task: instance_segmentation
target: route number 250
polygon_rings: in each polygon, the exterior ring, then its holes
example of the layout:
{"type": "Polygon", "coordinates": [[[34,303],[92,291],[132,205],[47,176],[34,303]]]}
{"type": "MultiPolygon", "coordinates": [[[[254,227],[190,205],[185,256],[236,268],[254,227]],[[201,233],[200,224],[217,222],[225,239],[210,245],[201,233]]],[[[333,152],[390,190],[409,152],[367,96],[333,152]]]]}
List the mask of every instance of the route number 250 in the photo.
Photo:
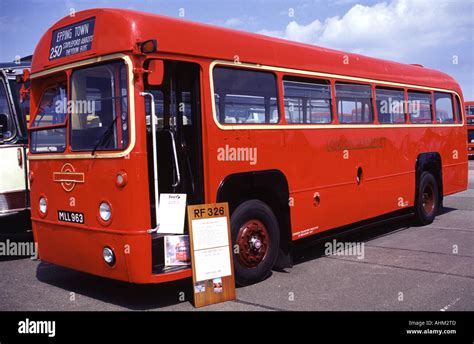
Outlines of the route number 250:
{"type": "Polygon", "coordinates": [[[51,48],[50,54],[49,58],[50,60],[56,58],[60,56],[62,52],[62,45],[58,45],[51,48]]]}

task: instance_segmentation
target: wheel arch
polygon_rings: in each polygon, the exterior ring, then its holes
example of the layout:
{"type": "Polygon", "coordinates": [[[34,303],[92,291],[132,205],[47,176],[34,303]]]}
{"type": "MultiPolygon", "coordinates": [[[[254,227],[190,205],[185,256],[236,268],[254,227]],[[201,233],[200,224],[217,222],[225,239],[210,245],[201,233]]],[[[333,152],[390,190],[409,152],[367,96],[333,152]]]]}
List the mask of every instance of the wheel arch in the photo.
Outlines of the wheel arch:
{"type": "Polygon", "coordinates": [[[274,169],[272,170],[266,170],[238,173],[227,175],[221,182],[218,189],[216,198],[217,202],[228,202],[229,206],[230,216],[238,206],[238,205],[245,201],[252,199],[257,199],[265,203],[270,207],[277,218],[280,232],[280,250],[276,265],[280,267],[288,267],[292,265],[291,258],[292,241],[291,238],[291,220],[289,204],[289,188],[286,176],[280,170],[274,169]]]}
{"type": "Polygon", "coordinates": [[[416,187],[415,200],[417,199],[418,195],[419,184],[422,173],[426,171],[431,173],[433,175],[437,182],[440,205],[442,205],[444,191],[443,193],[442,163],[441,156],[438,152],[428,152],[426,153],[422,153],[417,156],[416,165],[415,170],[416,168],[416,187]]]}

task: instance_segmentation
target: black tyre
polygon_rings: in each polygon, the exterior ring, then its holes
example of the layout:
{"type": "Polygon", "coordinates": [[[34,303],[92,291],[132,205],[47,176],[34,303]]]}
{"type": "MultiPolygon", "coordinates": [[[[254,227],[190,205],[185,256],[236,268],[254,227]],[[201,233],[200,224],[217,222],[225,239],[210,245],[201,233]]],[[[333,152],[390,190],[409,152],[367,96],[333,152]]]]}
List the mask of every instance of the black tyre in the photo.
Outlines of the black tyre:
{"type": "Polygon", "coordinates": [[[233,256],[235,275],[237,285],[244,286],[252,284],[261,281],[269,276],[277,258],[280,240],[278,222],[270,207],[263,202],[258,200],[250,200],[244,202],[237,207],[233,213],[231,219],[231,233],[233,245],[233,256]]]}
{"type": "Polygon", "coordinates": [[[437,213],[440,206],[440,200],[437,182],[435,178],[431,173],[427,172],[423,172],[421,176],[418,184],[417,197],[415,201],[415,218],[416,222],[420,225],[426,225],[432,223],[437,213]]]}

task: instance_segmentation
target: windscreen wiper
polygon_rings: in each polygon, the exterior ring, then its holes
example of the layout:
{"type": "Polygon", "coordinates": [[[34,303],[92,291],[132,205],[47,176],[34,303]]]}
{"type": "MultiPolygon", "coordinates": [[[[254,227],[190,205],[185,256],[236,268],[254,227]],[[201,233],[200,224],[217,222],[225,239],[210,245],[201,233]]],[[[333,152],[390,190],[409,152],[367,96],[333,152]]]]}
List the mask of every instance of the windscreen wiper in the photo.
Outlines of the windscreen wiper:
{"type": "Polygon", "coordinates": [[[117,120],[118,116],[116,116],[105,132],[102,135],[97,142],[92,151],[91,154],[94,155],[99,146],[107,139],[108,139],[111,133],[113,133],[113,127],[115,124],[117,120]]]}

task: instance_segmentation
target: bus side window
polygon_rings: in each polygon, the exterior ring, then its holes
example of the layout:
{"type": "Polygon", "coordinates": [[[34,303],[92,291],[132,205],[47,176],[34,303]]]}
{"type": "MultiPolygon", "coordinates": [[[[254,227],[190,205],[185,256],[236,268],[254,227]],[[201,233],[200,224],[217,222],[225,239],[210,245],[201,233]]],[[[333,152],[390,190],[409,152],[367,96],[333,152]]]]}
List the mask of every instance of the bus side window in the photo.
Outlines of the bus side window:
{"type": "Polygon", "coordinates": [[[376,87],[376,103],[378,118],[379,123],[384,124],[400,124],[405,123],[405,111],[404,102],[405,104],[404,92],[403,90],[395,89],[390,89],[386,88],[376,87]]]}
{"type": "Polygon", "coordinates": [[[276,76],[273,73],[233,68],[221,67],[215,67],[213,74],[215,93],[215,99],[216,115],[219,122],[223,124],[245,124],[278,123],[279,118],[278,111],[276,76]]]}
{"type": "Polygon", "coordinates": [[[307,79],[290,79],[284,78],[283,84],[285,111],[285,116],[288,123],[301,123],[324,124],[328,124],[332,122],[331,89],[329,83],[324,81],[307,79]]]}
{"type": "Polygon", "coordinates": [[[372,91],[370,85],[365,85],[344,83],[336,82],[336,95],[338,118],[340,123],[354,124],[365,123],[373,123],[372,98],[372,91]]]}
{"type": "MultiPolygon", "coordinates": [[[[461,107],[459,99],[456,95],[453,95],[455,99],[456,112],[456,116],[458,123],[462,123],[462,114],[461,107]]],[[[466,114],[467,116],[467,111],[466,114]]]]}
{"type": "Polygon", "coordinates": [[[409,103],[408,105],[410,117],[410,122],[414,124],[427,124],[432,123],[432,101],[431,94],[426,92],[422,92],[408,91],[408,97],[409,103]]]}
{"type": "Polygon", "coordinates": [[[439,92],[435,92],[434,97],[435,95],[435,103],[436,123],[454,123],[454,116],[452,100],[451,94],[447,93],[439,92]]]}
{"type": "MultiPolygon", "coordinates": [[[[474,116],[474,106],[468,106],[466,111],[466,115],[473,116],[474,116]]],[[[461,107],[460,106],[460,103],[458,98],[456,96],[456,100],[457,106],[461,107]]],[[[458,114],[459,114],[459,118],[461,118],[461,111],[459,111],[458,114]]]]}

